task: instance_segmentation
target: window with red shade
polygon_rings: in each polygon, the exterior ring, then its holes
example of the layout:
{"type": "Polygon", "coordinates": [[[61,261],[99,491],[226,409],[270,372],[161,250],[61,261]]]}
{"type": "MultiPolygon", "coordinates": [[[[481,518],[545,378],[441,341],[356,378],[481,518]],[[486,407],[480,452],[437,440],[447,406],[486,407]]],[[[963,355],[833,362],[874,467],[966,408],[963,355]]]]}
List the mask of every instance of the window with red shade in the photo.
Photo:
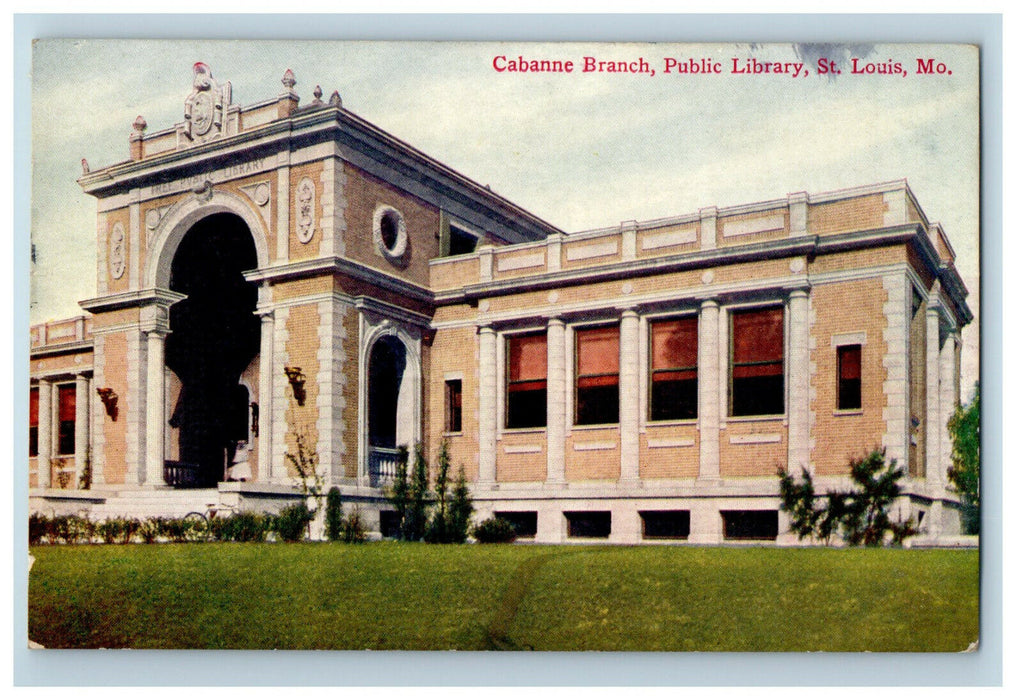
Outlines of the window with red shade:
{"type": "Polygon", "coordinates": [[[29,405],[29,456],[34,457],[38,455],[38,434],[39,412],[39,388],[30,388],[29,405]]]}
{"type": "Polygon", "coordinates": [[[58,390],[58,455],[73,455],[75,451],[75,427],[76,405],[76,387],[72,385],[59,385],[58,390]]]}
{"type": "Polygon", "coordinates": [[[650,387],[650,421],[668,420],[692,419],[697,417],[698,392],[697,364],[698,342],[698,323],[696,317],[653,322],[650,325],[650,348],[651,364],[650,387]]]}
{"type": "Polygon", "coordinates": [[[731,369],[730,416],[776,415],[784,413],[784,309],[776,308],[736,311],[731,314],[731,369]]]}
{"type": "Polygon", "coordinates": [[[462,430],[462,379],[450,379],[445,382],[445,432],[454,433],[460,433],[462,430]]]}
{"type": "Polygon", "coordinates": [[[862,351],[860,345],[846,345],[837,347],[838,380],[837,401],[837,409],[842,410],[858,409],[862,408],[861,390],[861,369],[862,351]]]}
{"type": "Polygon", "coordinates": [[[506,427],[510,429],[521,428],[542,427],[546,425],[547,385],[547,340],[545,332],[522,335],[509,336],[507,340],[507,396],[506,427]]]}
{"type": "Polygon", "coordinates": [[[581,425],[617,423],[619,419],[619,327],[614,326],[576,330],[576,424],[581,425]]]}

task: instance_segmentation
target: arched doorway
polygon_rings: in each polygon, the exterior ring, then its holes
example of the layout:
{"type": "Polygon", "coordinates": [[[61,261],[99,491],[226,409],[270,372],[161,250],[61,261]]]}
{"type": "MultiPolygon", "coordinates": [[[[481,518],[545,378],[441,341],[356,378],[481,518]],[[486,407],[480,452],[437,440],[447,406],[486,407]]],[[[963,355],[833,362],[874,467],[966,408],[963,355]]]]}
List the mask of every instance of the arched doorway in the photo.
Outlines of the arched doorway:
{"type": "Polygon", "coordinates": [[[387,335],[376,340],[370,350],[368,368],[368,404],[367,427],[369,454],[368,470],[371,484],[378,485],[393,479],[396,472],[398,449],[402,445],[412,451],[416,437],[416,394],[418,381],[411,367],[404,343],[397,336],[387,335]]]}
{"type": "Polygon", "coordinates": [[[201,219],[188,230],[175,251],[170,272],[170,289],[187,296],[170,309],[170,333],[166,342],[166,364],[181,381],[181,392],[170,419],[171,426],[178,429],[179,459],[195,473],[193,483],[176,485],[211,486],[224,478],[226,461],[235,443],[247,437],[247,391],[238,389],[241,375],[257,355],[260,347],[260,322],[254,314],[258,292],[255,284],[245,281],[241,272],[257,267],[257,256],[251,233],[243,220],[234,214],[216,213],[201,219]]]}

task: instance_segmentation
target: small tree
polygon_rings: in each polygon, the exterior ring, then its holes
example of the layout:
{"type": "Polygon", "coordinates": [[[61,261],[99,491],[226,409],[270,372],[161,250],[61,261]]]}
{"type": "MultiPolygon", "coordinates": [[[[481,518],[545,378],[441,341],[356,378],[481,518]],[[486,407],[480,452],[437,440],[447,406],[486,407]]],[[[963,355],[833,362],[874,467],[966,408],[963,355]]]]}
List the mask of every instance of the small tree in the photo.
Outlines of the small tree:
{"type": "Polygon", "coordinates": [[[779,469],[781,510],[790,514],[792,522],[791,528],[801,540],[810,536],[827,543],[836,532],[840,531],[844,540],[851,545],[879,546],[890,539],[893,544],[898,544],[917,531],[908,521],[891,521],[889,509],[901,492],[900,481],[907,473],[892,460],[886,466],[884,450],[875,449],[862,459],[850,461],[850,475],[854,484],[853,489],[845,492],[830,491],[822,498],[816,495],[811,475],[804,468],[799,482],[783,470],[779,469]]]}
{"type": "Polygon", "coordinates": [[[396,473],[388,494],[389,499],[395,510],[398,517],[399,528],[398,537],[404,540],[404,524],[410,503],[408,472],[408,461],[409,453],[406,445],[400,445],[397,449],[396,473]]]}
{"type": "Polygon", "coordinates": [[[448,505],[449,497],[448,488],[450,464],[450,459],[446,441],[442,441],[438,455],[437,470],[434,491],[436,495],[434,510],[430,518],[425,534],[426,541],[433,543],[445,543],[449,541],[449,514],[448,505]]]}
{"type": "Polygon", "coordinates": [[[975,389],[971,402],[965,406],[958,406],[947,425],[952,441],[952,465],[948,470],[948,477],[960,497],[963,509],[963,531],[967,534],[979,534],[980,480],[980,398],[978,385],[975,389]]]}
{"type": "Polygon", "coordinates": [[[417,541],[422,540],[426,529],[429,482],[427,461],[421,444],[417,444],[414,453],[413,467],[408,492],[408,505],[402,523],[401,532],[403,540],[410,541],[417,541]]]}
{"type": "Polygon", "coordinates": [[[459,471],[452,494],[450,509],[449,540],[454,543],[462,543],[466,541],[474,508],[464,470],[464,466],[460,466],[459,471]]]}
{"type": "Polygon", "coordinates": [[[333,542],[341,539],[344,518],[342,510],[342,503],[341,494],[339,488],[335,486],[328,491],[326,502],[325,529],[328,540],[333,542]]]}

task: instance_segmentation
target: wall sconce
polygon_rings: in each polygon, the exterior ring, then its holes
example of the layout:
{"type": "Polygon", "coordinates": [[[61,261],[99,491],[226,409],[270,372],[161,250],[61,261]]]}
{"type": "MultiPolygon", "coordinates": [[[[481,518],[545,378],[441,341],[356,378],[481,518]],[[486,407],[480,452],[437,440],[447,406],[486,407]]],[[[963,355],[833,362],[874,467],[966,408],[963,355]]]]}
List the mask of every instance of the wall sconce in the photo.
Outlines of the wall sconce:
{"type": "Polygon", "coordinates": [[[97,392],[105,408],[106,413],[110,417],[112,421],[116,422],[117,418],[118,410],[117,406],[118,396],[112,388],[106,387],[101,388],[97,388],[97,392]]]}
{"type": "Polygon", "coordinates": [[[256,402],[250,402],[251,428],[251,432],[254,438],[259,436],[259,404],[256,402]]]}
{"type": "Polygon", "coordinates": [[[285,367],[284,371],[292,388],[295,399],[299,406],[304,406],[306,395],[304,387],[306,378],[300,367],[285,367]]]}

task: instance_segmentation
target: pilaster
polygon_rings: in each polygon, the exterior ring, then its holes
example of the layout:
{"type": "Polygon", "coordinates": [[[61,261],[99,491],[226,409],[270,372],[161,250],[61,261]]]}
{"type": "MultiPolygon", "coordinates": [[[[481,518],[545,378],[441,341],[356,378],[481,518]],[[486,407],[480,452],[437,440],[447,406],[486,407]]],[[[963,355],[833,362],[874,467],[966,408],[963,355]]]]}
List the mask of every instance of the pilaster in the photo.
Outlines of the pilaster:
{"type": "Polygon", "coordinates": [[[90,378],[83,374],[77,374],[76,379],[75,453],[76,479],[80,477],[89,457],[90,415],[90,378]]]}
{"type": "Polygon", "coordinates": [[[497,338],[494,329],[489,326],[482,326],[479,330],[480,353],[479,382],[479,475],[478,482],[480,486],[493,485],[496,480],[497,393],[497,338]]]}
{"type": "Polygon", "coordinates": [[[639,481],[639,431],[640,417],[639,394],[639,318],[636,311],[629,309],[622,313],[620,331],[620,415],[621,463],[620,480],[627,483],[639,481]]]}
{"type": "Polygon", "coordinates": [[[787,412],[789,424],[788,429],[788,469],[790,473],[799,473],[803,468],[810,469],[810,393],[809,314],[809,293],[801,289],[792,291],[789,296],[789,338],[788,342],[789,354],[788,371],[789,369],[787,412]]]}
{"type": "Polygon", "coordinates": [[[53,452],[53,393],[53,385],[51,381],[40,378],[38,386],[39,394],[38,417],[38,440],[37,463],[38,467],[37,481],[39,488],[49,488],[51,484],[51,463],[53,452]]]}
{"type": "Polygon", "coordinates": [[[719,358],[719,340],[720,308],[717,300],[709,299],[702,302],[700,311],[698,337],[698,424],[700,435],[700,452],[699,479],[717,479],[720,474],[720,392],[721,382],[719,358]]]}
{"type": "Polygon", "coordinates": [[[566,403],[565,399],[566,389],[565,372],[566,364],[565,341],[565,322],[558,318],[552,318],[548,320],[547,331],[547,484],[564,484],[565,480],[566,403]]]}

